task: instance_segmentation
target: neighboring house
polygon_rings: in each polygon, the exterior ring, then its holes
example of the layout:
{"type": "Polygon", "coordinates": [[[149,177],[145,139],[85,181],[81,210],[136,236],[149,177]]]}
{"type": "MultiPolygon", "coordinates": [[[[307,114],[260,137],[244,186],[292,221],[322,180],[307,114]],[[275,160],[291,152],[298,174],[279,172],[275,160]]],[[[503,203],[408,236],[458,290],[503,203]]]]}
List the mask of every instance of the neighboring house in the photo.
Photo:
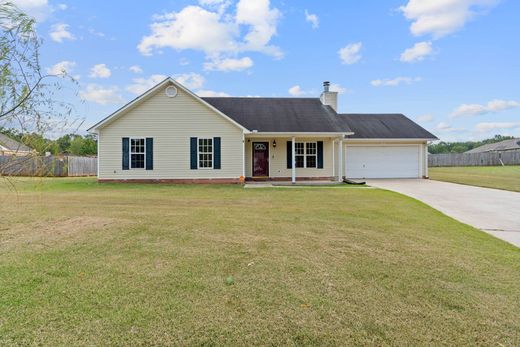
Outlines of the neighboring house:
{"type": "Polygon", "coordinates": [[[35,153],[35,150],[1,133],[0,134],[0,156],[26,156],[35,153]]]}
{"type": "Polygon", "coordinates": [[[484,145],[465,152],[466,153],[476,153],[497,152],[501,152],[515,150],[520,150],[520,138],[514,138],[516,139],[511,139],[489,144],[484,145]]]}
{"type": "Polygon", "coordinates": [[[437,138],[402,114],[337,114],[337,93],[329,90],[329,82],[324,83],[324,91],[319,98],[199,97],[173,79],[168,78],[95,125],[89,131],[98,135],[98,180],[105,181],[221,182],[234,183],[244,180],[341,180],[345,178],[369,178],[424,177],[428,176],[427,159],[427,142],[437,138]]]}

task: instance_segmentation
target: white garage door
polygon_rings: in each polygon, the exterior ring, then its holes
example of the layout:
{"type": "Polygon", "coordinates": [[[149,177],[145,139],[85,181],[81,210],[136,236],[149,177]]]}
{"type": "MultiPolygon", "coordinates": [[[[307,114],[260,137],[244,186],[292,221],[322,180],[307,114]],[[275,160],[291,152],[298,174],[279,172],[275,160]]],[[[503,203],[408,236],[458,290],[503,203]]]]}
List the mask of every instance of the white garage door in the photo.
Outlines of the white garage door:
{"type": "Polygon", "coordinates": [[[420,177],[420,145],[400,146],[358,146],[346,145],[346,174],[347,178],[415,178],[420,177]]]}

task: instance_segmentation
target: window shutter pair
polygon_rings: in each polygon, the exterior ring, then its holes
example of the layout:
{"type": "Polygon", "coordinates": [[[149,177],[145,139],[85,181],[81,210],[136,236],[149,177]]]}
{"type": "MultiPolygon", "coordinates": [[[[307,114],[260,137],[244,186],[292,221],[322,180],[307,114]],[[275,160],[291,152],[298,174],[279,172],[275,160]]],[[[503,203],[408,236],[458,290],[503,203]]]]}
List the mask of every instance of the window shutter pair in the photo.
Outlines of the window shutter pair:
{"type": "MultiPolygon", "coordinates": [[[[323,162],[323,141],[317,141],[317,168],[322,169],[324,165],[323,162]]],[[[292,169],[292,141],[287,141],[286,153],[287,155],[287,169],[292,169]]]]}
{"type": "MultiPolygon", "coordinates": [[[[198,137],[190,137],[190,170],[194,170],[198,169],[198,137]]],[[[213,137],[213,169],[221,169],[221,137],[213,137]]]]}
{"type": "MultiPolygon", "coordinates": [[[[122,140],[122,170],[130,170],[130,138],[124,137],[122,140]]],[[[153,138],[146,138],[146,157],[145,170],[153,170],[153,138]]]]}

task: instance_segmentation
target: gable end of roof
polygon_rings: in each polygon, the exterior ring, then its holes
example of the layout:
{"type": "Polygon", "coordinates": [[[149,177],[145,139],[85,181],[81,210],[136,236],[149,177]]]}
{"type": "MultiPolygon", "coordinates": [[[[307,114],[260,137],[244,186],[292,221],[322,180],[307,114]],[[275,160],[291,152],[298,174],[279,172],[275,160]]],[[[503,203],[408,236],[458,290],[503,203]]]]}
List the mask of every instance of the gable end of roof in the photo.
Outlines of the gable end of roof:
{"type": "Polygon", "coordinates": [[[210,104],[181,84],[170,77],[167,78],[139,96],[135,98],[117,110],[94,125],[86,131],[95,133],[99,129],[109,124],[123,115],[128,110],[137,105],[148,97],[155,94],[158,90],[164,87],[168,84],[172,84],[191,96],[216,113],[244,131],[247,134],[249,130],[210,104]]]}

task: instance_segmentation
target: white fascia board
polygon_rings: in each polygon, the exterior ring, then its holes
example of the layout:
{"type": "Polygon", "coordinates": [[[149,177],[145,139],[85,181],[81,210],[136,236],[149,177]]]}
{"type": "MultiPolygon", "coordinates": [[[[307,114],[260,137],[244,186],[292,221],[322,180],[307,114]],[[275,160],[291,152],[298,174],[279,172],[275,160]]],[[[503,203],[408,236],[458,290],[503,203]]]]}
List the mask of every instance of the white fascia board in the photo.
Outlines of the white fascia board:
{"type": "Polygon", "coordinates": [[[254,137],[258,138],[269,137],[291,137],[295,136],[300,137],[340,137],[354,134],[352,133],[347,133],[325,132],[250,132],[247,137],[254,137]]]}
{"type": "Polygon", "coordinates": [[[345,138],[345,142],[379,142],[377,143],[384,142],[425,142],[432,141],[432,139],[422,138],[345,138]]]}

